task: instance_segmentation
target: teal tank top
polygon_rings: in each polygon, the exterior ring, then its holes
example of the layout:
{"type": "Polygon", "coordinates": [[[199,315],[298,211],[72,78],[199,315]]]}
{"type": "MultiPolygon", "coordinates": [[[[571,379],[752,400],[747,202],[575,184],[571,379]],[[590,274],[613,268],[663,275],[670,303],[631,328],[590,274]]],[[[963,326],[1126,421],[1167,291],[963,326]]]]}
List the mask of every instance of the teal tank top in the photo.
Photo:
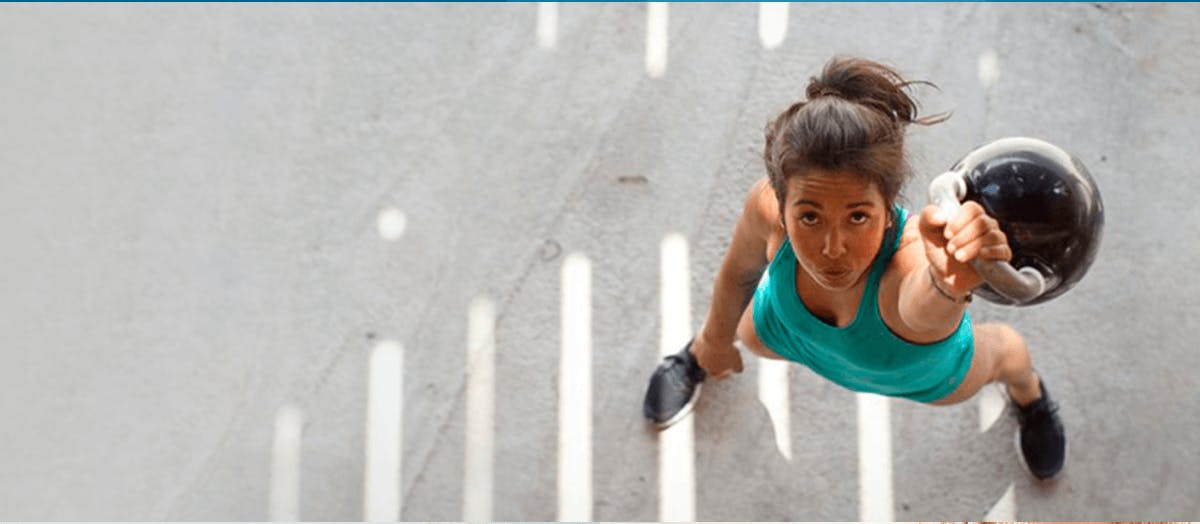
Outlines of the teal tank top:
{"type": "Polygon", "coordinates": [[[753,319],[758,337],[769,348],[782,357],[803,364],[818,374],[850,390],[904,398],[920,402],[934,402],[952,393],[965,377],[973,358],[973,332],[969,315],[965,313],[956,331],[944,340],[930,344],[912,344],[898,337],[886,326],[879,313],[878,300],[879,284],[884,271],[897,249],[909,213],[896,205],[897,229],[884,237],[883,244],[870,269],[868,279],[854,321],[841,329],[820,320],[807,309],[797,293],[795,280],[797,260],[789,240],[785,240],[760,281],[754,296],[753,319]]]}

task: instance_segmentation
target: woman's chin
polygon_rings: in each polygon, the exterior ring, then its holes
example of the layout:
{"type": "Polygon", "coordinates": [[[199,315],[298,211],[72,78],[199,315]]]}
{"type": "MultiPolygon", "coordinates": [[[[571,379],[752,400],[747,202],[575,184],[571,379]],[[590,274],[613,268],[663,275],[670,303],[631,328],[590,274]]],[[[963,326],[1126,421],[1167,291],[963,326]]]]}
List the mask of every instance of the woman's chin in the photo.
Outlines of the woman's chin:
{"type": "Polygon", "coordinates": [[[845,291],[851,289],[858,281],[857,274],[853,272],[839,273],[841,274],[832,275],[821,273],[817,274],[815,280],[822,287],[831,291],[845,291]]]}

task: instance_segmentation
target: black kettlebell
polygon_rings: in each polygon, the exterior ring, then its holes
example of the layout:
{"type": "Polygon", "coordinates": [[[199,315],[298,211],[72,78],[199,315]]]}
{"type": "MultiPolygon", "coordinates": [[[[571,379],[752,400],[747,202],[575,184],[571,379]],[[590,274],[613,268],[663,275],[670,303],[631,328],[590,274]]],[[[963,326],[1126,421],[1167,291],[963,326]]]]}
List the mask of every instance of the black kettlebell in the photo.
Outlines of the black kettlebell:
{"type": "Polygon", "coordinates": [[[969,152],[946,173],[936,178],[930,186],[931,200],[951,218],[964,200],[971,200],[981,205],[987,214],[997,220],[1013,252],[1011,263],[974,261],[973,266],[987,282],[975,292],[979,296],[994,303],[1025,306],[1044,302],[1067,292],[1084,276],[1094,260],[1102,235],[1104,212],[1100,192],[1085,166],[1076,158],[1054,144],[1029,137],[1011,137],[992,141],[969,152]]]}

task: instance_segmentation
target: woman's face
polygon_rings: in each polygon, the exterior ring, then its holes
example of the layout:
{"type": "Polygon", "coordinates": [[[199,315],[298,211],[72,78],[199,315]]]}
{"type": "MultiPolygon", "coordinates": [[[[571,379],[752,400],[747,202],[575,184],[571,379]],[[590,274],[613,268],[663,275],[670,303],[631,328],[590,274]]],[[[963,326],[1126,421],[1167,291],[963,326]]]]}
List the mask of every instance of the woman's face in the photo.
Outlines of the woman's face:
{"type": "Polygon", "coordinates": [[[881,193],[873,182],[866,182],[850,173],[818,170],[801,177],[797,176],[789,179],[784,214],[786,230],[800,265],[813,281],[825,289],[836,291],[849,289],[865,277],[880,247],[889,219],[888,209],[881,193]]]}

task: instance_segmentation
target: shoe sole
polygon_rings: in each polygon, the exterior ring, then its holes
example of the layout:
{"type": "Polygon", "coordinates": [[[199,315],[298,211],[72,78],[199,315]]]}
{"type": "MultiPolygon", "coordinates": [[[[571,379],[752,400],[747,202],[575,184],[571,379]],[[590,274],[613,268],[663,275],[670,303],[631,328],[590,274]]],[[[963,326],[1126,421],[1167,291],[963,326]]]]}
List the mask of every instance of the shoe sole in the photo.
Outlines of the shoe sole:
{"type": "Polygon", "coordinates": [[[1064,451],[1063,466],[1055,473],[1048,477],[1040,477],[1035,474],[1029,466],[1024,457],[1024,453],[1021,448],[1020,441],[1020,433],[1021,429],[1019,426],[1014,433],[1014,447],[1019,461],[1027,473],[1036,480],[1040,482],[1051,482],[1061,477],[1065,472],[1069,463],[1069,454],[1070,442],[1068,439],[1064,444],[1064,451]]]}
{"type": "Polygon", "coordinates": [[[702,388],[702,383],[697,383],[692,395],[680,411],[666,421],[660,423],[656,422],[651,422],[657,430],[663,430],[668,428],[689,415],[692,411],[702,388]]]}

